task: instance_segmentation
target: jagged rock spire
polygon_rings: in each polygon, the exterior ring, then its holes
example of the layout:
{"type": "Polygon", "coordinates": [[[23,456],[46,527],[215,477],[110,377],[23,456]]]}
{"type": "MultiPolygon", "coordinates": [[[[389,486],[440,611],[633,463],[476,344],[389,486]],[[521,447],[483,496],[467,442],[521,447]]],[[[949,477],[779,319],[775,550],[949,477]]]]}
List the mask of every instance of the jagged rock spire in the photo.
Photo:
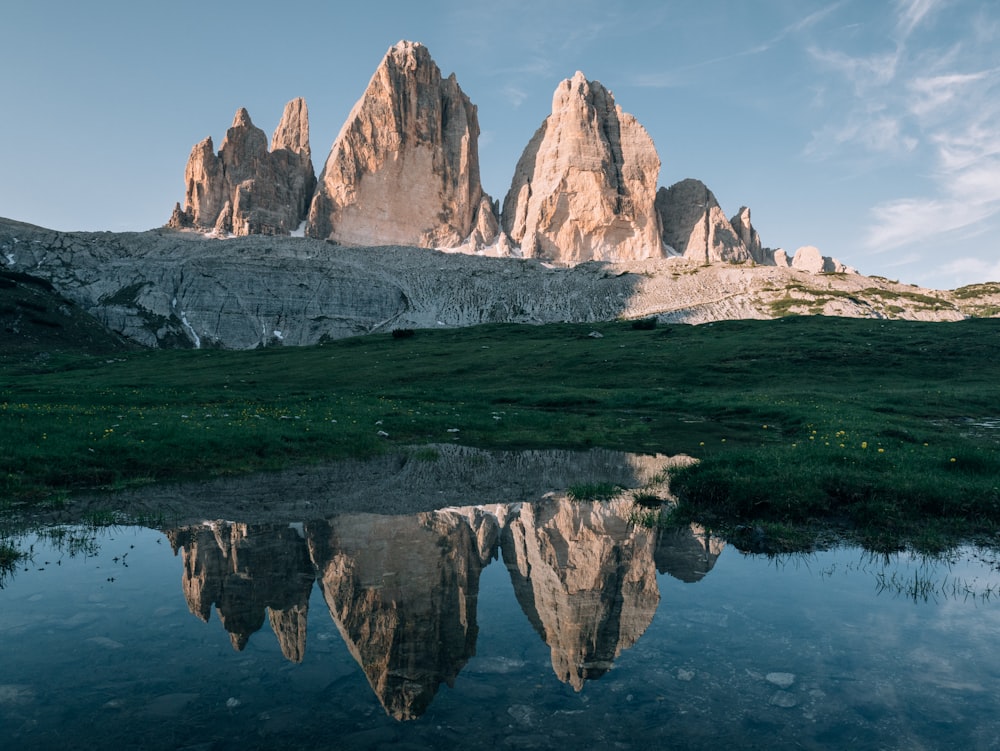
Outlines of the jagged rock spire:
{"type": "Polygon", "coordinates": [[[287,104],[282,118],[272,138],[270,151],[265,133],[254,125],[247,110],[243,107],[238,110],[219,151],[215,155],[212,139],[208,137],[193,148],[185,170],[186,190],[184,208],[177,204],[168,226],[179,228],[212,229],[225,234],[288,234],[303,221],[315,186],[315,179],[309,144],[308,115],[304,99],[298,98],[287,104]]]}
{"type": "Polygon", "coordinates": [[[658,257],[662,254],[654,202],[660,162],[651,138],[640,124],[616,104],[612,93],[597,81],[588,81],[581,71],[560,84],[553,95],[552,111],[532,138],[519,161],[503,207],[502,228],[525,255],[563,262],[594,260],[623,260],[658,257]]]}
{"type": "Polygon", "coordinates": [[[307,235],[353,245],[413,245],[425,247],[456,247],[478,229],[489,228],[489,218],[481,216],[484,195],[480,181],[478,153],[479,127],[476,108],[461,90],[454,74],[445,79],[424,45],[403,40],[389,49],[333,144],[309,212],[307,235]]]}

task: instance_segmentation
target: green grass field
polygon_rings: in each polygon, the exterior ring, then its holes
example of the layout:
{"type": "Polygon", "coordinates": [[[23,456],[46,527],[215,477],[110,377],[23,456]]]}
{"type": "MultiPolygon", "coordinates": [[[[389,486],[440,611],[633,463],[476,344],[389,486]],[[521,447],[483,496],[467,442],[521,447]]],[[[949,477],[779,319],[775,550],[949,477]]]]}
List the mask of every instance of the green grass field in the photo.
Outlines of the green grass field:
{"type": "Polygon", "coordinates": [[[794,317],[768,321],[721,322],[709,325],[637,328],[627,322],[539,326],[499,325],[417,332],[410,339],[377,334],[310,347],[248,351],[125,351],[97,356],[63,352],[42,360],[19,353],[0,356],[0,502],[7,507],[57,502],[67,491],[241,473],[371,454],[403,446],[454,441],[486,448],[611,448],[637,452],[688,453],[702,461],[672,479],[682,504],[674,516],[733,530],[840,525],[867,534],[918,539],[926,528],[968,536],[993,534],[1000,515],[1000,319],[942,323],[794,317]]]}

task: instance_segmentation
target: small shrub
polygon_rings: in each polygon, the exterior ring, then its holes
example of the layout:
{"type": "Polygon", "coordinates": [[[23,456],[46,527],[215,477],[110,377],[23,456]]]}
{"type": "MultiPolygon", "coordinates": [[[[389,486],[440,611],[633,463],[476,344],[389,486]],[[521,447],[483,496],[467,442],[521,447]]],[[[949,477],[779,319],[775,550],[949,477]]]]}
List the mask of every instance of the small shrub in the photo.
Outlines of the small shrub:
{"type": "Polygon", "coordinates": [[[393,329],[391,333],[392,338],[397,339],[402,339],[414,337],[415,333],[413,329],[405,328],[401,329],[393,329]]]}
{"type": "Polygon", "coordinates": [[[598,482],[594,483],[583,483],[570,486],[568,490],[568,495],[571,500],[578,501],[603,501],[608,500],[616,496],[621,490],[620,486],[612,483],[604,482],[598,482]]]}

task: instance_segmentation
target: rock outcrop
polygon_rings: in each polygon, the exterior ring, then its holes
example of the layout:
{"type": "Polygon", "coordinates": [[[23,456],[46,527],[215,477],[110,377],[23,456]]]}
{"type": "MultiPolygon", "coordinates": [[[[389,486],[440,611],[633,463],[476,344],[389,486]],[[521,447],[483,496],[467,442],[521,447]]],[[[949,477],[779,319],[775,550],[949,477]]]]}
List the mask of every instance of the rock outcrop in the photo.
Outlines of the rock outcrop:
{"type": "Polygon", "coordinates": [[[481,188],[478,155],[479,124],[476,108],[460,88],[454,74],[445,79],[425,46],[417,43],[402,41],[390,48],[334,142],[310,208],[306,235],[347,245],[372,246],[393,244],[424,247],[456,247],[477,231],[479,243],[488,244],[495,239],[496,218],[492,216],[492,204],[481,188]]]}
{"type": "Polygon", "coordinates": [[[662,257],[662,253],[654,201],[660,161],[651,138],[634,117],[622,111],[610,91],[597,81],[588,81],[580,71],[571,79],[563,81],[554,93],[551,113],[531,139],[519,161],[503,206],[502,226],[512,242],[520,246],[523,255],[564,263],[574,263],[592,260],[630,260],[662,257]]]}
{"type": "Polygon", "coordinates": [[[712,192],[701,181],[689,178],[676,183],[668,188],[660,188],[656,195],[656,208],[662,228],[662,241],[685,258],[707,264],[723,262],[730,263],[742,263],[751,260],[751,253],[726,217],[712,192]]]}
{"type": "Polygon", "coordinates": [[[765,256],[768,249],[763,248],[759,234],[751,222],[751,212],[749,207],[744,206],[729,220],[732,228],[743,245],[750,254],[753,261],[759,264],[765,263],[765,256]]]}
{"type": "Polygon", "coordinates": [[[210,136],[193,148],[185,170],[186,191],[184,209],[178,203],[167,226],[175,228],[190,228],[240,236],[253,234],[286,235],[297,228],[305,218],[316,183],[310,152],[308,117],[305,101],[299,97],[288,103],[271,140],[270,151],[264,132],[253,124],[246,109],[240,108],[217,155],[210,136]]]}

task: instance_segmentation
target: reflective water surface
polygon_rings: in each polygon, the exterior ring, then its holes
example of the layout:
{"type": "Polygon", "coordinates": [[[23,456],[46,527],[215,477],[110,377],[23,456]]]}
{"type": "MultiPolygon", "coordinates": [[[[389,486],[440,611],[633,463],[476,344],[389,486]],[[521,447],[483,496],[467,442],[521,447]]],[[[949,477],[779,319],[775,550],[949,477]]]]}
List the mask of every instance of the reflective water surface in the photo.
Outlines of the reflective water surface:
{"type": "Polygon", "coordinates": [[[1000,630],[1000,575],[995,555],[971,548],[940,562],[901,555],[887,559],[849,548],[780,559],[742,555],[697,528],[668,533],[634,526],[631,498],[590,503],[555,493],[531,502],[463,506],[409,515],[346,513],[295,522],[206,521],[166,529],[54,527],[18,540],[32,555],[0,588],[0,734],[4,748],[559,748],[582,742],[622,749],[659,747],[864,748],[1000,748],[1000,662],[993,647],[1000,630]]]}

